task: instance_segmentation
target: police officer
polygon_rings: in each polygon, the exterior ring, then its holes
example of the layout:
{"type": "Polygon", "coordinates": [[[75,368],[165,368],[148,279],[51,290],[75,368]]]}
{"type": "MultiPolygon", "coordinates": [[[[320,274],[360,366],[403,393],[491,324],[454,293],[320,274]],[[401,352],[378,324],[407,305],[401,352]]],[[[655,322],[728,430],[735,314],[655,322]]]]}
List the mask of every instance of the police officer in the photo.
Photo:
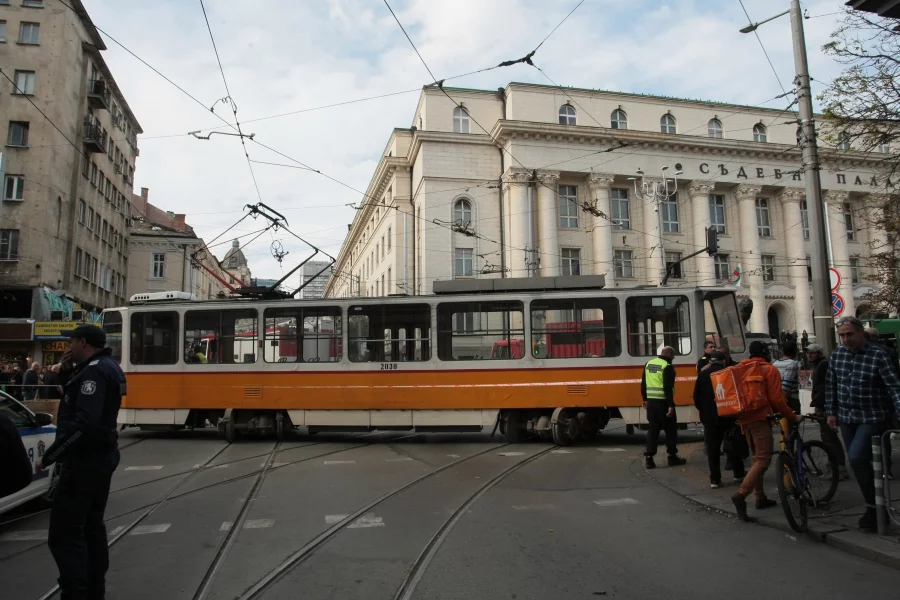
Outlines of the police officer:
{"type": "Polygon", "coordinates": [[[675,415],[674,388],[676,378],[675,369],[672,363],[675,356],[675,349],[667,345],[661,349],[659,356],[646,363],[641,379],[641,391],[649,425],[645,455],[645,468],[650,469],[655,468],[654,456],[656,454],[660,429],[665,431],[669,466],[683,465],[687,461],[677,455],[677,420],[675,415]]]}
{"type": "Polygon", "coordinates": [[[75,366],[61,369],[64,380],[63,399],[59,406],[57,438],[36,463],[36,470],[40,471],[58,461],[61,469],[51,511],[48,545],[60,571],[59,582],[62,600],[103,599],[105,594],[105,575],[109,565],[104,514],[112,475],[119,462],[116,421],[125,387],[125,377],[119,366],[111,357],[111,349],[106,347],[106,334],[96,325],[85,324],[63,334],[71,338],[70,349],[75,366]]]}

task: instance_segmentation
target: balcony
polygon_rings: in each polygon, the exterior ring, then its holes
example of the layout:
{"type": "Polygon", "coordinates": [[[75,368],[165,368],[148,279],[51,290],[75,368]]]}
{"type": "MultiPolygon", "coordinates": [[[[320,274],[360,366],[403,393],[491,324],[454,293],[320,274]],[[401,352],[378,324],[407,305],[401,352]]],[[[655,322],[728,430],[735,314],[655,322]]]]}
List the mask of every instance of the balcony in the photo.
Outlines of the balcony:
{"type": "Polygon", "coordinates": [[[89,107],[96,109],[109,109],[110,101],[110,93],[103,79],[89,80],[87,96],[89,107]]]}
{"type": "Polygon", "coordinates": [[[98,122],[90,118],[86,118],[84,124],[83,141],[86,152],[93,153],[105,153],[107,144],[106,133],[102,128],[98,122]]]}

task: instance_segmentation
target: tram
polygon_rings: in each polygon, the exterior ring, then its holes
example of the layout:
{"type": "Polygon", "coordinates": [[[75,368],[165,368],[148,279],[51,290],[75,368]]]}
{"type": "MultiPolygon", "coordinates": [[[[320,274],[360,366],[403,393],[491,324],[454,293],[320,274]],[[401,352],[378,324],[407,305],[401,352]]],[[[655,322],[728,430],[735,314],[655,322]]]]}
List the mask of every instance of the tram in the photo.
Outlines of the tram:
{"type": "Polygon", "coordinates": [[[308,300],[229,299],[200,301],[183,292],[136,294],[126,307],[104,310],[102,326],[129,382],[118,418],[120,424],[150,429],[194,427],[210,421],[229,442],[249,431],[281,436],[298,426],[311,431],[477,431],[497,426],[510,442],[539,438],[565,445],[580,437],[596,435],[614,417],[633,427],[647,424],[640,394],[641,372],[646,361],[666,345],[676,349],[676,410],[680,424],[699,421],[691,399],[695,369],[706,339],[717,339],[737,360],[746,355],[746,342],[733,287],[645,287],[605,290],[603,276],[437,281],[432,295],[308,300]],[[207,362],[191,361],[189,350],[199,344],[207,351],[207,362]]]}

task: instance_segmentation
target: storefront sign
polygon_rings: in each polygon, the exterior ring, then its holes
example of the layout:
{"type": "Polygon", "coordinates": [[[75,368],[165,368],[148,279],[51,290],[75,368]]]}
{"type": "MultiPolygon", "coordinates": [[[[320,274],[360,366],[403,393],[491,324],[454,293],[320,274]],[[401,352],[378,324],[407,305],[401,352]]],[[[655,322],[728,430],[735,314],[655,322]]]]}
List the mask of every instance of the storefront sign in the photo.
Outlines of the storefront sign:
{"type": "Polygon", "coordinates": [[[44,342],[42,345],[42,351],[46,353],[51,352],[65,352],[68,348],[69,344],[65,341],[57,341],[53,342],[44,342]]]}
{"type": "Polygon", "coordinates": [[[40,341],[61,341],[69,339],[61,335],[64,332],[73,330],[81,323],[70,321],[37,321],[34,325],[34,339],[40,341]]]}

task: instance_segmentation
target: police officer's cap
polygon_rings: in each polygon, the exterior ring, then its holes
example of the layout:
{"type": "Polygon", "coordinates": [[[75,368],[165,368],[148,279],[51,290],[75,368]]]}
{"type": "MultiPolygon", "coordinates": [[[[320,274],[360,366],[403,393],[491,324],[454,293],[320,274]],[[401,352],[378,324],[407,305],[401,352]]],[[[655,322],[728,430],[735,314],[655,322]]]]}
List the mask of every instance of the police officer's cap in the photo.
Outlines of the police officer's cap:
{"type": "Polygon", "coordinates": [[[60,332],[64,337],[84,339],[90,346],[97,348],[101,348],[105,347],[106,341],[106,334],[100,327],[90,324],[81,324],[73,330],[60,332]]]}

